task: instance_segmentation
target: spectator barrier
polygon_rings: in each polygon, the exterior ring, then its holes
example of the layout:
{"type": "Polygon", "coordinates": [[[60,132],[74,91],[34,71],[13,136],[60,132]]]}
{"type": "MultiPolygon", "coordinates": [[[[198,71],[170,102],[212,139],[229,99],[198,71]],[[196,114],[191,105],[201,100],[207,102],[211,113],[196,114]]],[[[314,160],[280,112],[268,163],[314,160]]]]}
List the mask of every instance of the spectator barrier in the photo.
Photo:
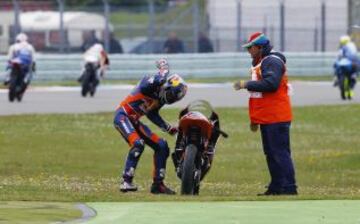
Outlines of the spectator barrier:
{"type": "MultiPolygon", "coordinates": [[[[154,54],[148,55],[128,54],[110,55],[110,68],[105,75],[107,79],[121,80],[122,79],[138,79],[146,74],[153,74],[156,70],[155,65],[155,61],[162,57],[168,59],[170,66],[171,73],[178,73],[185,77],[197,78],[230,77],[238,76],[243,77],[248,76],[251,62],[251,57],[246,53],[208,53],[204,54],[178,54],[164,55],[154,54]]],[[[74,80],[79,77],[82,67],[82,55],[78,54],[61,55],[45,54],[37,54],[37,71],[33,81],[51,81],[74,80]]],[[[287,67],[289,76],[318,76],[331,75],[333,72],[333,64],[336,57],[336,52],[328,53],[302,53],[288,52],[284,54],[287,58],[287,67]]],[[[0,56],[0,79],[3,78],[6,66],[7,56],[0,56]]]]}

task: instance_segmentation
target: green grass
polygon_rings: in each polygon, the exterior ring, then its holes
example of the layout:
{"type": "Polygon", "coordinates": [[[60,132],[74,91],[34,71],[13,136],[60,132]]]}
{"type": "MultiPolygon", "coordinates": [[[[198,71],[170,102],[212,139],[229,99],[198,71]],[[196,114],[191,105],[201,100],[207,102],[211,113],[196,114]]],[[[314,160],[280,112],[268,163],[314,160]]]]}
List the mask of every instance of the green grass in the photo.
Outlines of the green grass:
{"type": "Polygon", "coordinates": [[[332,75],[315,76],[299,76],[295,75],[293,76],[289,76],[289,80],[292,81],[332,81],[334,76],[332,75]]]}
{"type": "Polygon", "coordinates": [[[62,222],[82,217],[81,211],[74,209],[75,205],[67,203],[61,203],[47,202],[43,203],[39,202],[0,202],[0,223],[35,223],[39,224],[46,223],[62,222]]]}
{"type": "MultiPolygon", "coordinates": [[[[248,128],[247,108],[221,108],[217,110],[222,120],[223,129],[229,133],[230,139],[220,139],[212,169],[201,186],[201,196],[193,198],[177,196],[155,196],[150,194],[152,154],[151,148],[146,148],[137,170],[135,180],[140,186],[140,192],[123,194],[118,191],[118,181],[128,149],[127,145],[112,126],[113,113],[61,115],[36,115],[4,116],[0,117],[0,201],[19,201],[23,200],[40,201],[122,201],[209,200],[213,201],[228,200],[259,200],[255,193],[262,192],[269,179],[261,144],[259,133],[251,133],[248,128]]],[[[292,148],[300,194],[296,199],[360,199],[360,140],[359,136],[360,112],[360,105],[344,105],[340,106],[294,107],[294,121],[292,127],[292,148]]],[[[172,163],[169,159],[166,182],[179,191],[180,182],[176,177],[172,163]]],[[[178,109],[164,109],[163,117],[175,124],[178,109]]],[[[174,144],[174,137],[162,135],[168,139],[171,148],[174,144]]],[[[160,132],[158,128],[151,126],[155,132],[160,132]]]]}

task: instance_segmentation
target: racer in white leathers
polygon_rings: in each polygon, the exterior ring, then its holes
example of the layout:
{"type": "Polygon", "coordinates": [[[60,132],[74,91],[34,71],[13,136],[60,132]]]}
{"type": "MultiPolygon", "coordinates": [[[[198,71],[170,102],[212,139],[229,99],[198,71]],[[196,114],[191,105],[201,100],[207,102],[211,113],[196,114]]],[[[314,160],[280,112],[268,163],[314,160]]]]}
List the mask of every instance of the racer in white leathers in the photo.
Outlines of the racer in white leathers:
{"type": "MultiPolygon", "coordinates": [[[[96,71],[96,74],[98,74],[102,77],[104,77],[105,71],[109,65],[109,61],[108,56],[101,43],[96,43],[85,52],[83,56],[84,63],[80,78],[79,77],[78,81],[81,82],[84,75],[85,69],[89,66],[96,71]]],[[[96,78],[99,79],[98,75],[96,78]]]]}

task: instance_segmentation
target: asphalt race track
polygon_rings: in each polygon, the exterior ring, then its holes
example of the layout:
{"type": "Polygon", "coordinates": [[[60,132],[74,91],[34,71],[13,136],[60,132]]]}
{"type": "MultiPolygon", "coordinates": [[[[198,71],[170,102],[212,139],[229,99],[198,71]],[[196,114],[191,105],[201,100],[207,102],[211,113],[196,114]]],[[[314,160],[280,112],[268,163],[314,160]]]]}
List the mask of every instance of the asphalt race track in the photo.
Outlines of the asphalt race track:
{"type": "MultiPolygon", "coordinates": [[[[131,85],[103,85],[99,87],[95,97],[91,98],[90,97],[84,98],[80,96],[80,87],[36,87],[28,89],[21,103],[15,102],[11,104],[8,100],[8,93],[6,89],[0,89],[0,115],[29,114],[56,113],[84,113],[107,112],[114,111],[118,104],[130,91],[134,87],[131,85]]],[[[360,103],[360,87],[355,88],[355,96],[353,100],[349,101],[344,101],[340,99],[340,94],[338,88],[333,87],[331,82],[305,82],[298,81],[292,82],[293,92],[291,97],[293,106],[316,105],[328,105],[339,104],[360,103]]],[[[240,107],[247,106],[248,92],[243,90],[239,91],[234,91],[231,83],[226,83],[222,84],[189,84],[188,95],[180,102],[169,107],[183,107],[193,100],[198,99],[203,99],[207,100],[215,107],[240,107]]]]}

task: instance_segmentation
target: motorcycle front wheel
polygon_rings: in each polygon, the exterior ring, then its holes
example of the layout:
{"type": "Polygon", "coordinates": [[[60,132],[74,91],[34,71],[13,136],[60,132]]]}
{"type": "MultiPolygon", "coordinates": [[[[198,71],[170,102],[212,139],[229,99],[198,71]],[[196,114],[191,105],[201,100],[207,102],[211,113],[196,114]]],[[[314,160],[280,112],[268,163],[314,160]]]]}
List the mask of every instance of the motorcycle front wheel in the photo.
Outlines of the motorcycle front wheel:
{"type": "Polygon", "coordinates": [[[191,144],[186,147],[185,152],[182,170],[181,185],[181,194],[184,195],[193,195],[195,190],[198,192],[198,189],[195,189],[198,185],[197,180],[199,178],[195,178],[195,174],[196,170],[195,162],[197,153],[197,149],[198,150],[196,146],[192,144],[191,144]]]}

